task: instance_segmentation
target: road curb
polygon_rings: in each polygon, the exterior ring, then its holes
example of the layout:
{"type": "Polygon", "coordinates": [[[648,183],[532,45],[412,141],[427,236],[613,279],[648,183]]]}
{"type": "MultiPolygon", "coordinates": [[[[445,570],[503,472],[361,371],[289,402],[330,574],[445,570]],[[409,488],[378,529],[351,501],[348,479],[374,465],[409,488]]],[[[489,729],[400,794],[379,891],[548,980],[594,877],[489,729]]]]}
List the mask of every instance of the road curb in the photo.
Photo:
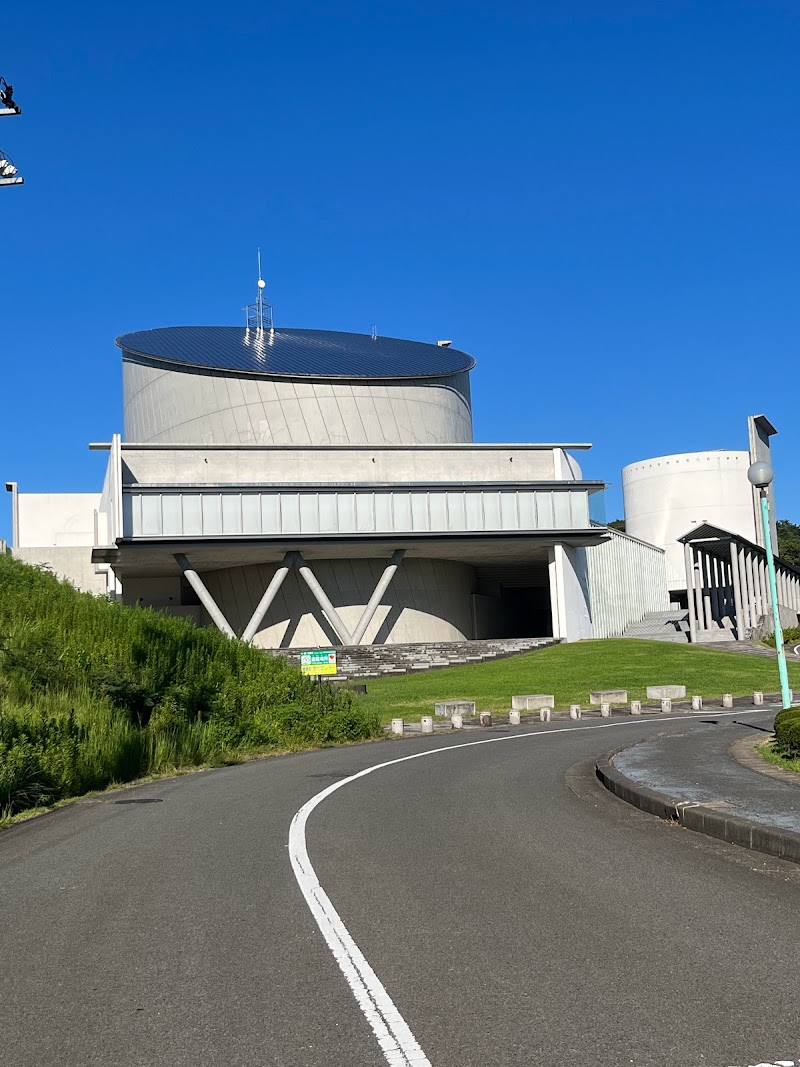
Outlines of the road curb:
{"type": "Polygon", "coordinates": [[[635,782],[624,775],[613,765],[613,758],[621,749],[595,761],[596,775],[605,788],[626,802],[666,821],[678,823],[688,829],[785,860],[800,864],[800,834],[720,811],[708,805],[687,801],[680,801],[635,782]]]}

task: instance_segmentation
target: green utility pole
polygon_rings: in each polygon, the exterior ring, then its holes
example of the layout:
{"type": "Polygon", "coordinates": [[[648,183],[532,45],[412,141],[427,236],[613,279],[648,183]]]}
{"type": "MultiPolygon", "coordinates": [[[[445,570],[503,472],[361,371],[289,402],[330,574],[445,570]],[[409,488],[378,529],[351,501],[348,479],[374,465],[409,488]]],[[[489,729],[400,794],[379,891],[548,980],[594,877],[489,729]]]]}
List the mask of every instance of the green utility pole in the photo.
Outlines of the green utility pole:
{"type": "Polygon", "coordinates": [[[774,478],[774,472],[770,464],[759,460],[748,468],[748,479],[759,490],[766,556],[775,632],[775,638],[783,709],[792,707],[792,696],[789,684],[782,629],[779,611],[775,565],[770,528],[769,506],[767,488],[774,478]]]}

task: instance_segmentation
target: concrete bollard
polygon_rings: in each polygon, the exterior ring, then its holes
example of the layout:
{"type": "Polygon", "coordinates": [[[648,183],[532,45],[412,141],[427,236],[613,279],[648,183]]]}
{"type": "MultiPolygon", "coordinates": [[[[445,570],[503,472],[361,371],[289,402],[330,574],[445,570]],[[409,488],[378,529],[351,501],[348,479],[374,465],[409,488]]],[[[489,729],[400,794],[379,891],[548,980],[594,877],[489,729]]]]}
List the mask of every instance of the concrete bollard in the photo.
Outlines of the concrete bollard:
{"type": "Polygon", "coordinates": [[[569,714],[570,719],[576,720],[581,718],[581,706],[576,704],[570,705],[569,714]]]}
{"type": "Polygon", "coordinates": [[[451,717],[451,724],[454,729],[463,729],[463,716],[459,713],[454,713],[451,717]]]}
{"type": "Polygon", "coordinates": [[[703,701],[701,695],[693,695],[691,699],[691,707],[693,711],[702,711],[703,707],[703,701]]]}
{"type": "Polygon", "coordinates": [[[549,707],[540,709],[540,721],[542,722],[549,723],[551,720],[551,709],[549,707]]]}
{"type": "Polygon", "coordinates": [[[755,691],[753,695],[753,702],[754,706],[763,706],[764,702],[764,693],[761,691],[755,691]]]}
{"type": "Polygon", "coordinates": [[[724,694],[722,700],[723,708],[729,709],[733,709],[733,696],[730,694],[724,694]]]}
{"type": "Polygon", "coordinates": [[[403,735],[404,731],[404,720],[401,718],[393,718],[391,721],[391,733],[394,735],[403,735]]]}
{"type": "Polygon", "coordinates": [[[484,727],[488,727],[492,726],[492,717],[491,712],[484,711],[480,713],[480,726],[484,727]]]}
{"type": "Polygon", "coordinates": [[[520,711],[512,709],[509,713],[509,725],[516,726],[520,726],[520,711]]]}
{"type": "Polygon", "coordinates": [[[431,734],[434,732],[433,723],[433,717],[429,716],[422,716],[420,721],[421,723],[421,732],[424,734],[431,734]]]}
{"type": "Polygon", "coordinates": [[[602,703],[600,707],[600,713],[602,717],[610,717],[611,713],[611,705],[608,703],[602,703]]]}
{"type": "Polygon", "coordinates": [[[672,709],[672,698],[661,698],[661,713],[671,713],[672,709]]]}
{"type": "Polygon", "coordinates": [[[636,700],[630,702],[630,713],[633,715],[641,715],[641,701],[636,700]]]}

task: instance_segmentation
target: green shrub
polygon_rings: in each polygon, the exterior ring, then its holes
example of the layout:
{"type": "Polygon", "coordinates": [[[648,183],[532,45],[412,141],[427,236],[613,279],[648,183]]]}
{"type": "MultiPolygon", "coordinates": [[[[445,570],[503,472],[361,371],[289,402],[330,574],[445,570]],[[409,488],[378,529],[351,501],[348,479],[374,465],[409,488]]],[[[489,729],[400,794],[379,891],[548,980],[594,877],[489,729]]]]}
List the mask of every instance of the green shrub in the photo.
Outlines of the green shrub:
{"type": "MultiPolygon", "coordinates": [[[[785,644],[795,644],[800,643],[800,625],[783,629],[783,638],[785,644]]],[[[775,647],[775,634],[773,633],[763,639],[764,643],[771,647],[775,647]]]]}
{"type": "Polygon", "coordinates": [[[229,639],[214,629],[197,629],[191,622],[145,609],[129,607],[81,593],[49,573],[2,555],[0,559],[0,816],[155,772],[193,765],[229,763],[243,752],[271,746],[290,748],[368,739],[381,731],[377,715],[355,705],[350,693],[313,683],[285,660],[229,639]]]}
{"type": "Polygon", "coordinates": [[[800,757],[800,708],[793,708],[781,711],[776,715],[774,727],[775,732],[776,746],[781,755],[791,758],[800,757]]]}

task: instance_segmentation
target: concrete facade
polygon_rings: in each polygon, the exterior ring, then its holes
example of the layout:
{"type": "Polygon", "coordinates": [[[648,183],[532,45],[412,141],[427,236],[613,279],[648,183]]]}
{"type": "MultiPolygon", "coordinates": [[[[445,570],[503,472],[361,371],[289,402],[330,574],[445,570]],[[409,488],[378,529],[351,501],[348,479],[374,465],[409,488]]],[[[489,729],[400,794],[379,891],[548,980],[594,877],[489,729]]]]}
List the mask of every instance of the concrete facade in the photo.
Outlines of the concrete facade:
{"type": "Polygon", "coordinates": [[[738,534],[750,541],[758,542],[754,516],[752,489],[746,475],[750,460],[748,452],[720,450],[664,456],[631,464],[623,468],[622,479],[626,532],[636,538],[665,549],[669,590],[685,590],[686,586],[682,546],[677,539],[702,523],[709,523],[738,534]]]}
{"type": "Polygon", "coordinates": [[[103,595],[107,590],[106,568],[95,565],[92,560],[92,552],[97,540],[96,522],[101,504],[101,493],[82,494],[76,493],[58,494],[16,493],[17,527],[18,539],[12,547],[12,555],[24,562],[49,569],[58,577],[71,582],[80,590],[103,595]]]}
{"type": "MultiPolygon", "coordinates": [[[[473,638],[472,593],[475,581],[473,568],[451,560],[410,559],[403,561],[364,634],[363,644],[382,644],[463,640],[473,638]]],[[[285,579],[252,643],[265,648],[324,646],[339,643],[339,639],[295,569],[285,579]]],[[[315,561],[313,570],[349,631],[353,632],[381,575],[386,559],[340,559],[315,561]]],[[[276,569],[276,565],[228,568],[203,573],[204,581],[234,630],[241,634],[276,569]]]]}
{"type": "Polygon", "coordinates": [[[123,362],[124,438],[132,442],[211,444],[378,444],[472,442],[472,426],[468,372],[436,378],[388,380],[314,380],[247,376],[185,368],[173,369],[136,362],[126,357],[123,362]]]}
{"type": "Polygon", "coordinates": [[[630,624],[640,621],[646,613],[668,610],[670,603],[666,573],[666,554],[664,549],[639,541],[627,534],[609,529],[610,539],[602,544],[589,548],[586,552],[594,637],[620,637],[630,624]]]}
{"type": "Polygon", "coordinates": [[[201,616],[264,647],[294,647],[350,641],[400,643],[500,636],[555,636],[577,640],[592,633],[583,546],[600,542],[607,534],[589,523],[589,496],[603,485],[581,479],[580,469],[561,445],[267,446],[167,446],[128,444],[112,441],[98,527],[106,541],[95,550],[94,559],[111,567],[122,584],[123,600],[201,616]],[[401,556],[375,602],[376,591],[394,553],[401,556]],[[564,593],[548,602],[548,584],[552,579],[564,593]],[[253,622],[258,603],[268,594],[265,612],[253,622]],[[370,603],[375,608],[360,632],[359,626],[370,603]]]}
{"type": "Polygon", "coordinates": [[[572,641],[593,636],[587,551],[610,536],[589,519],[589,499],[605,485],[584,478],[572,451],[589,448],[583,443],[473,444],[469,374],[473,359],[446,346],[323,332],[183,327],[141,332],[117,339],[123,353],[124,435],[91,447],[109,451],[102,493],[74,498],[55,508],[30,496],[18,496],[22,519],[50,549],[33,545],[39,563],[73,548],[76,556],[63,561],[64,574],[82,587],[186,617],[265,648],[551,636],[572,641]]]}

